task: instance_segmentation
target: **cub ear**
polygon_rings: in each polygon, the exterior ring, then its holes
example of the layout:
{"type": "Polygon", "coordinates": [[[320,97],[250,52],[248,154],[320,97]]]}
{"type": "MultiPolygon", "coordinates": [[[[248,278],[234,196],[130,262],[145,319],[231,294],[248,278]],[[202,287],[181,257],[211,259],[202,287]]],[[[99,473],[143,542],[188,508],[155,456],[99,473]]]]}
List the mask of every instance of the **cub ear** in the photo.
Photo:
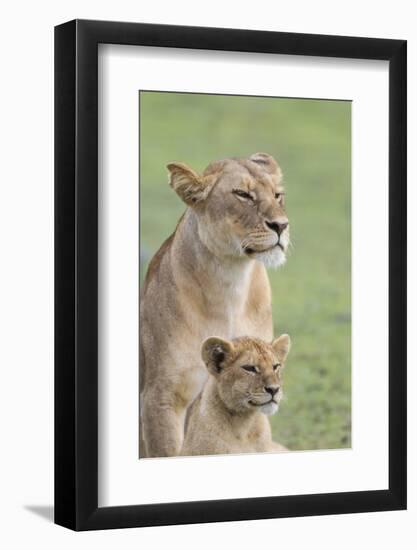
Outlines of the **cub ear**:
{"type": "Polygon", "coordinates": [[[272,175],[277,175],[280,179],[282,176],[281,170],[274,158],[270,155],[262,152],[258,152],[250,156],[249,160],[259,165],[263,170],[272,175]]]}
{"type": "Polygon", "coordinates": [[[210,337],[203,343],[201,352],[203,360],[209,372],[216,376],[221,373],[224,364],[230,356],[233,351],[233,344],[230,342],[217,337],[210,337]]]}
{"type": "Polygon", "coordinates": [[[202,201],[208,196],[212,186],[212,178],[201,176],[192,169],[183,163],[170,163],[166,166],[169,172],[169,183],[183,201],[189,206],[193,206],[202,201]]]}
{"type": "Polygon", "coordinates": [[[291,346],[291,340],[288,334],[284,334],[273,340],[272,345],[273,349],[281,361],[285,361],[286,358],[290,350],[291,346]]]}

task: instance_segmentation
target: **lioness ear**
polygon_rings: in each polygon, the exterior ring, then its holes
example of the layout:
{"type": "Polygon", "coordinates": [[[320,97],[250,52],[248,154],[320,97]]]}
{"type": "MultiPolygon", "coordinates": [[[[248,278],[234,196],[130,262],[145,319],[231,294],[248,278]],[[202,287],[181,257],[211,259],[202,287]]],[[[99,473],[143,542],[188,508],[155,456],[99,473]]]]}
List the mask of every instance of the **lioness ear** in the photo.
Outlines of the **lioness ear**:
{"type": "Polygon", "coordinates": [[[212,178],[201,176],[192,169],[183,163],[170,163],[166,166],[169,172],[169,183],[183,201],[189,206],[193,206],[202,201],[208,196],[212,186],[212,178]]]}
{"type": "Polygon", "coordinates": [[[281,170],[278,165],[274,158],[270,155],[266,153],[259,152],[249,156],[249,160],[259,165],[263,170],[272,175],[276,175],[280,178],[282,177],[281,170]]]}
{"type": "Polygon", "coordinates": [[[291,346],[291,342],[290,338],[288,334],[284,334],[272,341],[272,346],[275,352],[278,356],[281,361],[285,361],[286,358],[290,350],[291,346]]]}
{"type": "Polygon", "coordinates": [[[217,337],[211,337],[204,341],[202,348],[202,357],[210,373],[216,376],[221,373],[224,363],[233,351],[233,344],[230,342],[217,337]]]}

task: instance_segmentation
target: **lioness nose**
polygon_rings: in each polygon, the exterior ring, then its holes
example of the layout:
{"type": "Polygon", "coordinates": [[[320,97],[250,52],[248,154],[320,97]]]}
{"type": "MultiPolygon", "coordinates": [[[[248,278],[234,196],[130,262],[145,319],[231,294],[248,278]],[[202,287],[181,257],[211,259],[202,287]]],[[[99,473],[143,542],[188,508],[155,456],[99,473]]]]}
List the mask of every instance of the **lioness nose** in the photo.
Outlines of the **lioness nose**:
{"type": "Polygon", "coordinates": [[[280,387],[277,385],[269,385],[264,387],[265,391],[271,395],[272,397],[278,392],[280,387]]]}
{"type": "Polygon", "coordinates": [[[286,229],[288,225],[288,221],[287,221],[279,223],[280,222],[266,222],[266,225],[280,236],[282,232],[286,229]]]}

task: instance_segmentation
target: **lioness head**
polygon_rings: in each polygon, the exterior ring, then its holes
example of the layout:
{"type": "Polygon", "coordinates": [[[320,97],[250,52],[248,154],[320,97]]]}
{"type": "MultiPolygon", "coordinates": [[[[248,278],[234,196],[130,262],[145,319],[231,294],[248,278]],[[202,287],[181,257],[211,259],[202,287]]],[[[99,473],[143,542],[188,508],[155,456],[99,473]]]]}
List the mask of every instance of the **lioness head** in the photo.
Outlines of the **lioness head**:
{"type": "Polygon", "coordinates": [[[285,262],[289,241],[289,223],[285,209],[284,192],[280,167],[272,157],[265,153],[257,153],[246,159],[231,158],[211,163],[201,175],[182,163],[171,163],[167,165],[170,175],[170,184],[185,203],[194,210],[197,216],[199,236],[205,245],[216,255],[260,260],[268,266],[279,266],[285,262]]]}
{"type": "Polygon", "coordinates": [[[270,416],[277,411],[282,397],[282,384],[281,373],[290,348],[290,337],[285,334],[277,338],[270,344],[256,338],[239,338],[229,341],[214,337],[207,339],[202,345],[202,357],[210,374],[216,378],[219,395],[225,405],[230,410],[238,413],[257,410],[270,416]]]}

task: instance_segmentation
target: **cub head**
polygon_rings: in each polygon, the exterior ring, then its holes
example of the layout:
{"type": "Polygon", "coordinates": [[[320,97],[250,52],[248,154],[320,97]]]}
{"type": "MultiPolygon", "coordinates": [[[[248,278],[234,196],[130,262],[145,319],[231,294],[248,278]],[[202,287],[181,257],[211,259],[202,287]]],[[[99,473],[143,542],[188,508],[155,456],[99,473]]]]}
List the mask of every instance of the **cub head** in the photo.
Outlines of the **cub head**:
{"type": "Polygon", "coordinates": [[[282,395],[282,372],[290,347],[290,337],[285,334],[277,338],[270,344],[256,338],[239,338],[229,341],[214,337],[207,339],[202,345],[202,357],[210,374],[215,377],[220,398],[229,410],[238,413],[257,410],[267,415],[271,415],[277,412],[282,395]]]}
{"type": "Polygon", "coordinates": [[[285,263],[289,240],[289,222],[285,209],[284,190],[281,170],[273,157],[265,153],[256,153],[246,159],[231,158],[211,163],[201,175],[183,163],[168,163],[170,184],[184,202],[193,209],[197,217],[199,235],[204,244],[215,254],[220,257],[226,256],[244,259],[256,259],[271,267],[276,267],[285,263]]]}

